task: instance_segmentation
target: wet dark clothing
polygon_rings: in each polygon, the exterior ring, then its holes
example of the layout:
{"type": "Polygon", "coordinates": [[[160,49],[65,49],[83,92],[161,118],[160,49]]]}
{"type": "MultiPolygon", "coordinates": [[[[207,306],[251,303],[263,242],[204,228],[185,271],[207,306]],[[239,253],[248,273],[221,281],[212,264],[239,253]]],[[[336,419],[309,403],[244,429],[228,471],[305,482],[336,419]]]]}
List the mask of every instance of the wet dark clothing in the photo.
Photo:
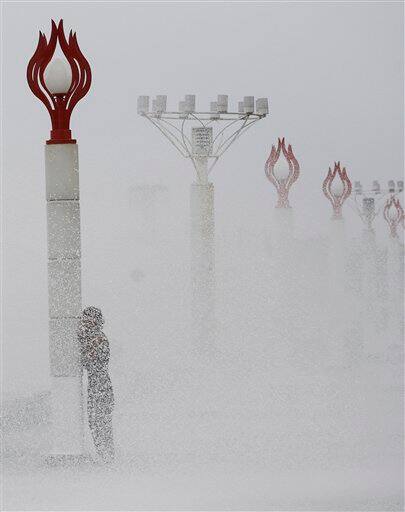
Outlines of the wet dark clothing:
{"type": "Polygon", "coordinates": [[[113,439],[112,416],[114,404],[114,396],[111,381],[108,372],[108,365],[110,353],[108,339],[101,330],[89,330],[82,327],[79,327],[79,339],[81,347],[81,352],[82,364],[86,368],[88,375],[88,395],[87,404],[89,425],[97,452],[104,462],[108,462],[114,460],[114,444],[113,439]]]}

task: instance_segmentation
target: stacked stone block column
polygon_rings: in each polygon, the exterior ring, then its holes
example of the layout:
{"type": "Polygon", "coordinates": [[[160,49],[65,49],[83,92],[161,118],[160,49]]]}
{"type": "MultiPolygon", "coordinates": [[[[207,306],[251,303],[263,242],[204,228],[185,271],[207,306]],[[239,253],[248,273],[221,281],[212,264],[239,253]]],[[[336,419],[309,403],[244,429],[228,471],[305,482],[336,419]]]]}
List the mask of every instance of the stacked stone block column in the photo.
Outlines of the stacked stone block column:
{"type": "Polygon", "coordinates": [[[45,146],[47,219],[49,315],[49,348],[51,383],[52,422],[51,455],[74,456],[83,454],[83,417],[82,372],[77,334],[77,326],[81,311],[81,254],[78,150],[77,144],[50,144],[45,146]]]}

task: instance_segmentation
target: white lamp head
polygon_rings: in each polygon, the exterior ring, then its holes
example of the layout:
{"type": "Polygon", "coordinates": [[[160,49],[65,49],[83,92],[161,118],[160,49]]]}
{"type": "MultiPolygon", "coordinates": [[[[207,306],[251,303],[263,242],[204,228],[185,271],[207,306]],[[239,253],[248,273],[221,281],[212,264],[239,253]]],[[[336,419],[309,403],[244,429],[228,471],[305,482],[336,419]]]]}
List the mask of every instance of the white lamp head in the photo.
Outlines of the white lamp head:
{"type": "Polygon", "coordinates": [[[362,186],[360,181],[355,181],[355,186],[354,184],[355,190],[355,194],[357,195],[361,195],[362,193],[362,186]]]}
{"type": "Polygon", "coordinates": [[[160,113],[165,112],[166,110],[167,100],[167,96],[165,95],[157,95],[156,98],[156,111],[160,113]]]}
{"type": "Polygon", "coordinates": [[[269,112],[268,98],[258,98],[256,101],[256,112],[261,115],[267,115],[269,112]]]}
{"type": "Polygon", "coordinates": [[[218,113],[227,113],[228,109],[228,95],[218,95],[217,100],[217,109],[218,113]]]}
{"type": "Polygon", "coordinates": [[[278,181],[286,180],[290,174],[290,170],[288,162],[284,156],[282,155],[281,154],[279,159],[276,163],[274,167],[274,175],[278,181]]]}
{"type": "Polygon", "coordinates": [[[217,102],[210,102],[210,111],[211,113],[210,118],[213,119],[219,119],[218,108],[217,102]]]}
{"type": "Polygon", "coordinates": [[[196,96],[194,95],[185,95],[185,108],[186,112],[190,113],[195,112],[196,100],[196,96]]]}
{"type": "Polygon", "coordinates": [[[250,114],[254,112],[254,97],[252,96],[245,96],[244,99],[244,107],[245,113],[249,113],[250,114]]]}
{"type": "Polygon", "coordinates": [[[330,186],[330,190],[331,192],[334,197],[340,197],[343,195],[344,191],[344,185],[342,181],[342,180],[337,177],[335,177],[330,186]]]}
{"type": "Polygon", "coordinates": [[[137,102],[137,110],[138,114],[142,114],[145,113],[149,111],[149,96],[142,95],[138,97],[137,102]]]}
{"type": "Polygon", "coordinates": [[[380,194],[381,192],[381,188],[379,183],[378,180],[374,180],[372,186],[372,191],[376,194],[380,194]]]}
{"type": "Polygon", "coordinates": [[[186,108],[186,102],[184,101],[179,101],[178,107],[179,115],[180,118],[185,118],[187,117],[186,108]]]}
{"type": "Polygon", "coordinates": [[[54,58],[48,65],[45,70],[44,79],[46,86],[51,94],[62,94],[67,93],[70,87],[72,80],[72,74],[70,66],[67,61],[60,58],[54,58]]]}

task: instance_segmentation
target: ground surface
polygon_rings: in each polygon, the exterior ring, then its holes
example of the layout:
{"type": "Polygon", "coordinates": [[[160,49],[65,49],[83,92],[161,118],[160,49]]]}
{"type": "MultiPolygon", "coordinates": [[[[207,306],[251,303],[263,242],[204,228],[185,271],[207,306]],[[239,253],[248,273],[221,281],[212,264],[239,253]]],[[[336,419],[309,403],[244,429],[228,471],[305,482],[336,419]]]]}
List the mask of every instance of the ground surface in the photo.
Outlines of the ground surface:
{"type": "Polygon", "coordinates": [[[187,464],[153,468],[143,459],[129,465],[124,464],[108,471],[104,469],[80,470],[66,469],[52,470],[41,468],[8,473],[6,481],[5,508],[9,510],[313,510],[365,510],[369,511],[402,510],[401,498],[398,492],[398,482],[393,477],[398,468],[381,466],[378,470],[355,468],[344,471],[303,472],[285,471],[277,473],[232,465],[211,464],[199,467],[187,464]]]}
{"type": "Polygon", "coordinates": [[[49,447],[46,395],[41,396],[42,404],[31,410],[32,422],[9,428],[5,435],[3,505],[5,510],[223,510],[403,510],[403,492],[401,392],[402,362],[360,357],[356,367],[329,368],[326,373],[314,367],[298,372],[292,363],[290,372],[263,364],[262,370],[253,372],[246,361],[224,366],[196,364],[162,374],[150,371],[129,381],[115,377],[117,400],[115,427],[118,452],[117,461],[113,467],[86,466],[73,468],[51,468],[44,465],[43,457],[49,447]]]}

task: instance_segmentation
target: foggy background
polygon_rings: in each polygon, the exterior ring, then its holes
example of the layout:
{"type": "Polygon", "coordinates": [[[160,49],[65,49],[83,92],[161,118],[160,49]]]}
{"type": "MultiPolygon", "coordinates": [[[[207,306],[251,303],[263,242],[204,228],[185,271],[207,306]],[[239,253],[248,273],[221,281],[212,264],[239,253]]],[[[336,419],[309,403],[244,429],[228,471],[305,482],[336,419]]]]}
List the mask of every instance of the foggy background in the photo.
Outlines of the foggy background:
{"type": "MultiPolygon", "coordinates": [[[[92,66],[93,80],[89,94],[75,107],[71,123],[73,137],[78,139],[81,195],[83,303],[100,305],[105,313],[108,333],[118,340],[125,338],[140,342],[134,331],[146,312],[137,285],[129,276],[142,264],[137,233],[137,214],[130,188],[138,183],[157,184],[167,187],[164,239],[186,232],[189,225],[189,185],[194,179],[194,170],[155,129],[135,112],[137,95],[168,94],[168,109],[174,108],[185,93],[196,94],[198,109],[206,109],[218,94],[229,94],[233,108],[244,95],[269,96],[270,115],[251,129],[219,161],[211,176],[214,183],[217,234],[242,228],[255,232],[265,226],[275,205],[275,191],[264,175],[264,163],[277,136],[286,136],[300,163],[302,174],[290,193],[298,233],[307,236],[326,230],[332,212],[322,193],[321,184],[329,166],[339,159],[346,166],[349,177],[370,186],[373,179],[401,179],[403,168],[403,4],[394,2],[368,3],[195,3],[34,3],[5,3],[3,9],[3,252],[4,389],[21,393],[47,386],[47,301],[44,142],[49,138],[50,122],[45,107],[29,90],[25,76],[27,64],[36,47],[39,30],[50,33],[50,19],[64,18],[65,30],[76,29],[80,47],[92,66]]],[[[346,223],[354,233],[361,230],[361,221],[345,206],[346,223]]],[[[189,249],[187,240],[176,256],[188,263],[189,249]]],[[[157,296],[150,306],[157,310],[171,306],[157,296]]],[[[164,264],[164,253],[156,245],[156,268],[164,264]]]]}
{"type": "MultiPolygon", "coordinates": [[[[82,246],[82,304],[100,306],[106,319],[105,331],[111,344],[111,375],[117,398],[115,421],[119,451],[137,454],[143,468],[153,464],[145,453],[154,452],[155,462],[170,447],[171,461],[182,451],[216,453],[243,453],[244,464],[265,469],[270,459],[274,470],[324,471],[332,458],[348,486],[360,466],[366,495],[368,485],[380,489],[396,503],[401,480],[402,370],[366,368],[359,379],[354,370],[340,375],[333,354],[341,356],[339,343],[324,336],[344,318],[327,317],[334,305],[327,302],[325,254],[332,210],[322,191],[322,182],[332,162],[340,160],[352,181],[361,180],[366,190],[376,178],[385,189],[388,179],[403,179],[403,4],[399,2],[188,3],[10,2],[3,4],[3,116],[3,284],[3,395],[7,400],[45,393],[49,388],[47,274],[44,145],[49,136],[50,120],[44,105],[32,95],[25,80],[26,66],[36,48],[39,30],[49,35],[51,19],[64,19],[65,32],[76,30],[80,48],[92,67],[93,79],[89,94],[75,107],[71,122],[72,135],[79,143],[82,246]],[[206,110],[218,94],[229,94],[229,110],[233,112],[244,95],[269,98],[270,114],[239,139],[217,163],[210,178],[215,187],[216,257],[218,338],[213,361],[197,355],[189,335],[190,188],[195,172],[190,162],[182,158],[154,127],[136,113],[136,97],[144,95],[168,94],[168,110],[175,110],[184,94],[197,94],[197,110],[206,110]],[[294,255],[297,281],[286,283],[278,275],[268,246],[277,193],[264,174],[264,162],[279,135],[291,143],[302,170],[291,190],[290,203],[294,210],[295,237],[306,247],[319,247],[319,257],[310,268],[306,253],[294,255]],[[287,327],[283,312],[268,314],[268,309],[281,301],[285,288],[295,291],[296,323],[287,327]],[[231,409],[249,404],[244,418],[231,409]],[[147,185],[155,190],[154,200],[141,191],[147,185]],[[262,451],[268,435],[276,446],[262,451]],[[382,468],[383,479],[365,469],[382,468]],[[293,332],[299,333],[296,342],[304,352],[294,350],[293,332]],[[219,413],[222,405],[232,426],[219,413]],[[376,381],[382,388],[381,396],[375,393],[376,381]],[[203,408],[212,402],[219,410],[203,408]],[[226,431],[226,441],[215,434],[226,431]],[[302,428],[311,431],[305,441],[302,428]],[[314,372],[314,381],[304,380],[314,372]]],[[[364,226],[347,204],[343,210],[348,238],[358,240],[364,226]]],[[[388,228],[380,215],[376,221],[377,243],[388,244],[388,228]]],[[[275,487],[280,495],[291,492],[288,478],[275,487]]],[[[251,506],[252,501],[227,502],[230,507],[251,506]]],[[[317,494],[319,484],[306,484],[305,492],[317,494]]],[[[266,487],[266,476],[255,478],[255,485],[266,487]]],[[[173,496],[189,487],[180,480],[173,496]]],[[[357,310],[353,305],[350,320],[354,324],[357,310]]],[[[327,487],[331,477],[317,479],[327,487]]],[[[85,496],[77,498],[84,508],[85,496]]]]}

